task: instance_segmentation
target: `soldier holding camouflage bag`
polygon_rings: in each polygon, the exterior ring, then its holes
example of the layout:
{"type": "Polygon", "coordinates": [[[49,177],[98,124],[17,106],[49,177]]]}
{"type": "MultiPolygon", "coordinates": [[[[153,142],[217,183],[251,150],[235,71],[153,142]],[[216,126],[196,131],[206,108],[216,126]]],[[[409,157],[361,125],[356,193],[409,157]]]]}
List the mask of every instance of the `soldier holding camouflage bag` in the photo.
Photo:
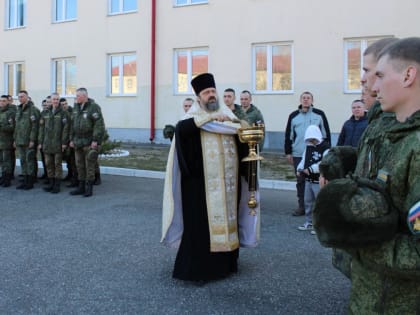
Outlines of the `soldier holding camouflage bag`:
{"type": "Polygon", "coordinates": [[[373,138],[366,139],[364,145],[369,145],[368,150],[362,150],[357,163],[367,163],[369,171],[366,177],[352,177],[331,180],[318,194],[314,209],[314,225],[319,241],[325,246],[343,249],[352,254],[351,278],[352,284],[349,305],[349,314],[420,314],[420,230],[416,224],[420,195],[420,38],[406,38],[398,41],[387,47],[380,53],[375,72],[377,77],[373,89],[377,94],[383,111],[395,113],[395,121],[373,138]]]}

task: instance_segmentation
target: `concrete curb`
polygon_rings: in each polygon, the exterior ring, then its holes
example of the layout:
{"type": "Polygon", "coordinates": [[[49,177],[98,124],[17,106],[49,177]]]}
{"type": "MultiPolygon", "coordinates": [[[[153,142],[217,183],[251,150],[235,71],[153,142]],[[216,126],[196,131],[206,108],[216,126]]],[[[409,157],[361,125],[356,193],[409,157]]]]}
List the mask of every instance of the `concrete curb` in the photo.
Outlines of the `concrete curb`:
{"type": "MultiPolygon", "coordinates": [[[[165,172],[145,170],[132,169],[111,167],[104,166],[100,166],[101,172],[102,174],[122,176],[138,177],[158,179],[165,179],[165,172]]],[[[296,190],[296,182],[287,181],[260,179],[259,183],[261,188],[271,189],[278,190],[296,190]]],[[[43,170],[42,162],[38,161],[38,168],[43,170]]],[[[20,166],[20,161],[18,158],[16,161],[16,166],[20,166]]]]}

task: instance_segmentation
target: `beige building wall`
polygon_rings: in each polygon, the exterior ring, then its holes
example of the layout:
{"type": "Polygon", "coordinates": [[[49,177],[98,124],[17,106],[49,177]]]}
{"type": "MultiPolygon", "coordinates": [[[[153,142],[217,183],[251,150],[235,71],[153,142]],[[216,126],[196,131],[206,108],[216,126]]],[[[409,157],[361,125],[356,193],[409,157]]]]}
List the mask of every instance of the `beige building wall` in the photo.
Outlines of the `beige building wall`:
{"type": "MultiPolygon", "coordinates": [[[[294,88],[291,94],[253,94],[253,102],[264,114],[268,134],[266,147],[282,148],[282,136],[289,113],[297,108],[301,92],[309,89],[315,96],[314,105],[324,110],[329,120],[332,132],[338,133],[343,123],[350,115],[350,102],[360,94],[344,93],[344,39],[389,36],[403,37],[419,36],[420,22],[417,16],[420,2],[413,0],[363,0],[343,1],[330,0],[314,1],[310,0],[290,1],[268,0],[209,0],[208,4],[174,7],[172,0],[156,0],[156,83],[155,142],[169,143],[162,138],[161,130],[165,124],[175,122],[181,114],[181,104],[186,95],[175,95],[173,86],[174,74],[174,49],[209,47],[209,71],[215,74],[220,97],[225,88],[232,87],[237,91],[237,104],[240,90],[246,89],[252,91],[252,44],[290,42],[293,46],[294,88]]],[[[112,16],[107,15],[107,1],[92,0],[79,2],[76,22],[52,23],[51,0],[27,1],[27,17],[26,28],[0,31],[1,49],[0,87],[4,88],[4,64],[8,62],[24,61],[26,69],[26,87],[37,104],[51,91],[51,62],[53,58],[76,57],[77,85],[87,87],[90,95],[102,106],[107,126],[113,138],[147,143],[150,137],[151,31],[151,0],[138,2],[137,12],[112,16]],[[134,52],[137,57],[137,96],[110,97],[107,92],[107,58],[110,53],[134,52]]],[[[0,24],[5,25],[5,12],[0,13],[0,24]]],[[[5,10],[4,4],[0,12],[5,10]]]]}

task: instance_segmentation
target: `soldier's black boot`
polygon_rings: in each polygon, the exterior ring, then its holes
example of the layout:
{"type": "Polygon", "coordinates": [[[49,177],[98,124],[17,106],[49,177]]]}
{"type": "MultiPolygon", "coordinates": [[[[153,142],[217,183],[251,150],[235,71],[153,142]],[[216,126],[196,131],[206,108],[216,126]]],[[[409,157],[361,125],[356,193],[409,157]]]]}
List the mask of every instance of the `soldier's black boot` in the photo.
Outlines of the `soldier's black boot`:
{"type": "Polygon", "coordinates": [[[100,185],[101,183],[101,176],[100,172],[95,172],[95,178],[93,184],[94,185],[100,185]]]}
{"type": "Polygon", "coordinates": [[[34,185],[33,185],[35,181],[35,177],[37,176],[34,177],[30,175],[28,175],[27,178],[27,183],[25,187],[22,189],[27,190],[29,190],[34,188],[34,185]]]}
{"type": "Polygon", "coordinates": [[[85,193],[85,181],[79,181],[79,184],[77,189],[70,192],[71,195],[81,195],[85,193]]]}
{"type": "Polygon", "coordinates": [[[4,187],[10,187],[11,185],[12,174],[10,173],[5,173],[4,177],[4,181],[2,185],[4,187]]]}
{"type": "Polygon", "coordinates": [[[84,197],[88,197],[92,196],[93,192],[93,181],[87,181],[86,184],[86,190],[84,196],[84,197]]]}
{"type": "Polygon", "coordinates": [[[53,178],[49,180],[49,182],[48,186],[44,187],[43,190],[47,192],[51,192],[53,189],[55,183],[55,179],[53,178]]]}
{"type": "Polygon", "coordinates": [[[23,175],[23,181],[15,188],[18,189],[25,189],[27,185],[28,181],[28,177],[27,175],[23,175]]]}
{"type": "Polygon", "coordinates": [[[2,177],[0,179],[0,185],[3,185],[5,178],[5,172],[2,172],[2,177]]]}
{"type": "Polygon", "coordinates": [[[51,191],[51,193],[59,193],[60,191],[60,179],[56,178],[52,180],[54,181],[54,183],[53,187],[51,191]]]}
{"type": "Polygon", "coordinates": [[[79,183],[79,180],[78,182],[77,177],[73,177],[70,179],[70,183],[67,185],[66,186],[66,187],[70,187],[70,188],[74,187],[78,187],[79,183]]]}

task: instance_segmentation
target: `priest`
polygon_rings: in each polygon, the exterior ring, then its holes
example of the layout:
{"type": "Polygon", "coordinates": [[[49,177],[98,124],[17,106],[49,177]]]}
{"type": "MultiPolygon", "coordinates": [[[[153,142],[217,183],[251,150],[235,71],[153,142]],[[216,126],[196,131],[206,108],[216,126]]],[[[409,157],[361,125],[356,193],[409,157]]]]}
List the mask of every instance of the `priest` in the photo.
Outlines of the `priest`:
{"type": "Polygon", "coordinates": [[[162,242],[170,246],[178,248],[173,275],[176,279],[195,281],[206,281],[223,278],[237,271],[237,263],[240,246],[253,247],[257,245],[259,237],[259,207],[256,208],[256,215],[250,212],[247,203],[249,195],[246,179],[246,163],[241,163],[240,158],[248,154],[248,145],[239,143],[237,131],[240,126],[237,118],[227,106],[219,103],[214,76],[208,72],[197,76],[190,82],[197,97],[197,101],[181,121],[177,124],[168,159],[164,190],[163,207],[162,242]]]}

